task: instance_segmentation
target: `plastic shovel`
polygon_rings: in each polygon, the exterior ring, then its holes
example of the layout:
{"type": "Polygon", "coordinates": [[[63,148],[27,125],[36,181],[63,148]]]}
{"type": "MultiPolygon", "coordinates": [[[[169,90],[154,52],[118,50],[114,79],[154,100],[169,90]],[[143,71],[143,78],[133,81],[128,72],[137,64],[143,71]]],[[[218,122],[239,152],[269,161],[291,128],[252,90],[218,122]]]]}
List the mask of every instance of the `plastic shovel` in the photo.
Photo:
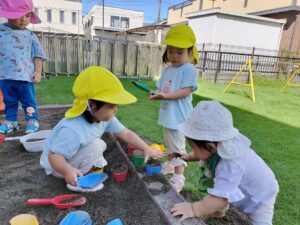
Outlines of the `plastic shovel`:
{"type": "Polygon", "coordinates": [[[149,86],[145,83],[141,82],[137,82],[133,81],[132,84],[133,84],[140,89],[148,93],[151,92],[151,95],[155,95],[155,92],[150,90],[149,86]]]}
{"type": "Polygon", "coordinates": [[[13,225],[39,225],[37,219],[34,215],[28,214],[22,214],[18,215],[14,217],[10,220],[10,224],[13,225]]]}
{"type": "Polygon", "coordinates": [[[103,183],[108,177],[109,176],[105,173],[92,173],[87,175],[79,177],[78,177],[77,181],[77,185],[81,187],[86,189],[90,189],[95,187],[101,183],[103,183]]]}
{"type": "Polygon", "coordinates": [[[8,141],[18,140],[22,137],[24,136],[9,137],[6,137],[2,135],[0,135],[0,143],[7,141],[8,141]]]}
{"type": "Polygon", "coordinates": [[[79,196],[76,194],[71,194],[69,195],[62,195],[47,199],[48,198],[40,199],[28,199],[27,202],[28,205],[46,205],[51,204],[55,205],[56,208],[63,209],[78,206],[82,205],[86,203],[86,198],[83,197],[77,198],[79,196]],[[75,200],[66,202],[67,200],[71,200],[74,199],[75,197],[76,199],[75,200]]]}
{"type": "Polygon", "coordinates": [[[60,225],[92,225],[93,223],[91,219],[90,220],[90,216],[87,212],[79,210],[78,211],[74,211],[67,214],[59,224],[60,225]]]}

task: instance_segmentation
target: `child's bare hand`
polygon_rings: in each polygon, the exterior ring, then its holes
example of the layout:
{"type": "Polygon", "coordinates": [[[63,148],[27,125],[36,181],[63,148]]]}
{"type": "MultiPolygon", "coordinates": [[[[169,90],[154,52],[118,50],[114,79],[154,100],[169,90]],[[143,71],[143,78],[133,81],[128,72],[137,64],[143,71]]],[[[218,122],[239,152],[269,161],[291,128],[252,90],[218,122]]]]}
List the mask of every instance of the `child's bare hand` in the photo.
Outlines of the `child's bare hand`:
{"type": "Polygon", "coordinates": [[[41,80],[41,74],[42,73],[38,72],[35,71],[32,76],[33,76],[33,82],[36,84],[40,82],[41,80]]]}
{"type": "Polygon", "coordinates": [[[155,95],[153,95],[149,96],[149,100],[164,100],[166,97],[166,93],[160,92],[156,92],[155,95]]]}
{"type": "Polygon", "coordinates": [[[145,150],[145,152],[144,152],[146,157],[145,158],[153,157],[156,158],[162,158],[166,155],[165,154],[159,151],[153,150],[145,150]]]}
{"type": "Polygon", "coordinates": [[[65,174],[64,173],[66,183],[75,186],[77,185],[77,177],[79,176],[83,176],[82,172],[78,169],[73,167],[69,167],[65,174]]]}
{"type": "Polygon", "coordinates": [[[187,202],[183,202],[185,203],[181,203],[175,204],[171,210],[172,217],[180,216],[181,214],[181,219],[180,217],[179,222],[181,222],[188,218],[195,217],[195,216],[193,212],[192,204],[187,202]]]}
{"type": "Polygon", "coordinates": [[[172,152],[172,157],[175,158],[180,158],[185,161],[188,161],[189,159],[189,154],[188,153],[174,152],[173,154],[172,152]]]}

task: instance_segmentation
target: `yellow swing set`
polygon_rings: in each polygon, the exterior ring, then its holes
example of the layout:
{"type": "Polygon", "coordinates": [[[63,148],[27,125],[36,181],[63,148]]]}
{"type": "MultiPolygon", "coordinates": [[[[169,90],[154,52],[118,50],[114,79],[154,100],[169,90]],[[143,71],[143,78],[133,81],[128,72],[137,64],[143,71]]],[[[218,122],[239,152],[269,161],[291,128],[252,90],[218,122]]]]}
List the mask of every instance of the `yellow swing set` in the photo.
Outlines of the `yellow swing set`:
{"type": "Polygon", "coordinates": [[[299,87],[300,87],[300,84],[293,83],[294,80],[298,73],[300,69],[300,63],[299,63],[296,68],[295,70],[290,77],[285,85],[282,87],[281,92],[283,92],[288,86],[299,87]]]}
{"type": "Polygon", "coordinates": [[[252,68],[252,64],[253,60],[252,58],[249,58],[246,62],[241,68],[238,73],[234,76],[230,82],[228,83],[223,92],[226,93],[226,92],[230,87],[231,85],[236,84],[234,85],[239,85],[244,86],[251,87],[251,98],[254,103],[255,101],[254,84],[252,68]],[[249,68],[249,83],[244,83],[236,82],[236,80],[247,67],[249,68]]]}

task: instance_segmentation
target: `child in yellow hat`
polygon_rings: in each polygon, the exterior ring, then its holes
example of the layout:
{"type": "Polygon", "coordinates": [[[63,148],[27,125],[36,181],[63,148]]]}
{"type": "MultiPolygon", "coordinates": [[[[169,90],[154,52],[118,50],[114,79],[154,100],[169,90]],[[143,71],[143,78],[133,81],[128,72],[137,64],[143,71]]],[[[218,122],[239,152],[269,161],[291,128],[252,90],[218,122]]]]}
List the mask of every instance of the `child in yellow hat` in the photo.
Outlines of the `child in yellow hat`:
{"type": "Polygon", "coordinates": [[[153,151],[139,136],[122,125],[115,116],[118,104],[130,104],[136,102],[136,98],[124,89],[118,78],[109,71],[102,67],[92,66],[82,71],[76,79],[73,86],[73,92],[75,96],[73,107],[66,112],[65,117],[54,128],[50,136],[46,142],[40,160],[41,166],[45,168],[47,174],[59,177],[64,178],[69,185],[76,186],[77,182],[77,177],[86,174],[93,168],[103,168],[107,163],[103,156],[106,146],[105,142],[100,139],[104,132],[113,132],[120,138],[144,151],[146,156],[163,157],[162,153],[158,151],[153,151]]]}
{"type": "Polygon", "coordinates": [[[192,92],[196,90],[198,84],[196,71],[194,66],[199,60],[198,52],[196,46],[196,39],[193,30],[188,26],[184,24],[180,24],[171,28],[168,32],[165,39],[162,43],[166,45],[166,49],[162,59],[164,63],[169,65],[163,70],[161,77],[156,84],[158,89],[155,91],[155,95],[149,97],[150,100],[160,100],[160,107],[158,124],[163,126],[164,136],[164,141],[167,149],[168,157],[168,161],[164,163],[162,172],[163,174],[174,173],[170,179],[170,183],[177,192],[180,192],[184,186],[185,178],[183,174],[186,162],[179,158],[172,157],[175,152],[185,153],[185,137],[178,130],[178,125],[186,120],[187,116],[193,109],[192,102],[192,92]]]}

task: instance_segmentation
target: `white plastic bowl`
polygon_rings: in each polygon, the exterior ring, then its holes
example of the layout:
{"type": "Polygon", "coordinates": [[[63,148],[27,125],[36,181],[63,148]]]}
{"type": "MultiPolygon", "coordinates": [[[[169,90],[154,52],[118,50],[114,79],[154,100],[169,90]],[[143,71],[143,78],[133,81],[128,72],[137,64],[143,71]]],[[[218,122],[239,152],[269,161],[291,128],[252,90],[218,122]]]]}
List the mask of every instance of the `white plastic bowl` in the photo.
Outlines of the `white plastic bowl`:
{"type": "Polygon", "coordinates": [[[37,132],[31,133],[21,137],[20,140],[26,150],[30,152],[42,152],[43,150],[44,144],[46,140],[49,136],[52,131],[53,130],[43,130],[37,132]],[[29,142],[27,141],[31,139],[43,139],[43,140],[31,142],[29,142]]]}

